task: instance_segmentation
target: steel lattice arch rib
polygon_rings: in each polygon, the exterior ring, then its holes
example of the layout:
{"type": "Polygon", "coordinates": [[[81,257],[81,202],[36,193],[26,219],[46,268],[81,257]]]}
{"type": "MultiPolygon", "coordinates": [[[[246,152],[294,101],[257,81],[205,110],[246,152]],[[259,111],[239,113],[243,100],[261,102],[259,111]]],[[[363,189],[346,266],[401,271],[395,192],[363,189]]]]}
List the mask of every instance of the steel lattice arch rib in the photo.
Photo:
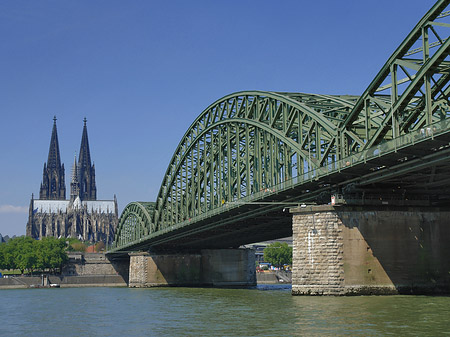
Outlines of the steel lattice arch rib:
{"type": "MultiPolygon", "coordinates": [[[[401,161],[414,160],[414,156],[397,156],[399,149],[409,149],[414,145],[446,135],[449,128],[450,62],[449,57],[450,45],[449,0],[440,0],[430,9],[392,55],[361,96],[336,96],[312,94],[251,91],[238,92],[224,97],[209,105],[194,121],[181,140],[166,171],[156,202],[151,203],[133,202],[125,208],[120,218],[113,251],[138,246],[142,242],[158,241],[158,237],[190,226],[194,228],[206,218],[224,214],[249,203],[283,200],[312,200],[322,190],[342,182],[338,179],[350,181],[342,172],[351,172],[384,156],[386,162],[392,161],[402,173],[401,161]],[[294,198],[286,191],[302,186],[301,193],[294,198]],[[316,189],[313,194],[308,184],[316,189]]],[[[359,174],[370,182],[394,177],[395,173],[385,174],[387,165],[374,164],[369,171],[359,174]]],[[[444,148],[433,147],[440,156],[429,160],[442,161],[444,148]]]]}

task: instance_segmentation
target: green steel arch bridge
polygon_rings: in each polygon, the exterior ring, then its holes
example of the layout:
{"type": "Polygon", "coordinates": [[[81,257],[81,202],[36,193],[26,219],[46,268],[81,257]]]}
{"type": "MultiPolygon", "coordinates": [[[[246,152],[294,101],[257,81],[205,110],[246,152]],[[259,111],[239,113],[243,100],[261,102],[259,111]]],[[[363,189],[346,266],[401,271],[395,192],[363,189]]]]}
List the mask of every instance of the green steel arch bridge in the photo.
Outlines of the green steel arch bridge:
{"type": "Polygon", "coordinates": [[[108,253],[125,253],[129,251],[237,247],[244,244],[292,235],[292,222],[288,207],[305,203],[328,204],[333,194],[339,201],[356,204],[450,205],[450,38],[450,0],[440,0],[427,12],[388,60],[361,96],[344,96],[298,93],[247,91],[230,94],[209,105],[197,118],[183,136],[166,171],[156,202],[133,202],[126,206],[120,218],[113,247],[108,253]]]}

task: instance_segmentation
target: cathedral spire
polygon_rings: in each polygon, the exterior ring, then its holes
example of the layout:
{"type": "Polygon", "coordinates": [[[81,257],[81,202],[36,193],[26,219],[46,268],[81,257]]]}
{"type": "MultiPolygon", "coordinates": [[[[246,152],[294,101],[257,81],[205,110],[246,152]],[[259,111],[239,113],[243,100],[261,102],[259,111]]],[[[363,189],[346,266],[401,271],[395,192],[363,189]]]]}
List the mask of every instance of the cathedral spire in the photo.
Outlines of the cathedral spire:
{"type": "Polygon", "coordinates": [[[91,162],[89,146],[87,130],[87,126],[86,125],[87,120],[88,119],[84,118],[84,124],[81,143],[79,155],[79,166],[86,168],[91,166],[91,162]]]}
{"type": "Polygon", "coordinates": [[[74,161],[72,169],[72,174],[70,188],[71,188],[70,193],[70,199],[72,202],[78,197],[79,197],[80,192],[79,187],[78,174],[78,170],[76,158],[76,154],[75,153],[74,160],[74,161]]]}
{"type": "Polygon", "coordinates": [[[79,184],[80,192],[79,192],[81,200],[96,200],[95,168],[91,163],[90,153],[86,123],[88,119],[84,118],[84,124],[81,143],[80,148],[78,164],[78,180],[79,184]]]}
{"type": "Polygon", "coordinates": [[[65,179],[64,166],[61,162],[56,123],[56,116],[54,116],[53,121],[54,121],[53,126],[47,163],[44,163],[43,178],[40,189],[40,199],[47,200],[64,200],[66,191],[65,186],[65,179]]]}
{"type": "Polygon", "coordinates": [[[58,138],[57,131],[56,120],[57,120],[55,115],[53,119],[54,122],[52,132],[50,145],[47,164],[47,167],[52,169],[61,166],[61,162],[60,155],[58,138]]]}

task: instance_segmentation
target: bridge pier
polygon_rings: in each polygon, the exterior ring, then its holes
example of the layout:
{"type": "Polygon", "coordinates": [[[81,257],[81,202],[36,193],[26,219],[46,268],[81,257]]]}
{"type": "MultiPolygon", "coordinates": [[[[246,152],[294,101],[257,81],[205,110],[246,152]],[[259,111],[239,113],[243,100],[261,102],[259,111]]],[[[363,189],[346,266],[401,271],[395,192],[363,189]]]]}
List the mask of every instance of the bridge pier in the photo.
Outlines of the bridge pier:
{"type": "Polygon", "coordinates": [[[293,215],[293,262],[292,295],[358,295],[381,294],[450,294],[450,213],[448,209],[427,207],[373,206],[336,206],[324,205],[302,207],[290,210],[293,215]]]}
{"type": "Polygon", "coordinates": [[[202,250],[197,253],[160,254],[146,253],[130,253],[129,287],[185,286],[242,287],[256,286],[256,271],[254,250],[248,249],[221,249],[217,250],[202,250]]]}

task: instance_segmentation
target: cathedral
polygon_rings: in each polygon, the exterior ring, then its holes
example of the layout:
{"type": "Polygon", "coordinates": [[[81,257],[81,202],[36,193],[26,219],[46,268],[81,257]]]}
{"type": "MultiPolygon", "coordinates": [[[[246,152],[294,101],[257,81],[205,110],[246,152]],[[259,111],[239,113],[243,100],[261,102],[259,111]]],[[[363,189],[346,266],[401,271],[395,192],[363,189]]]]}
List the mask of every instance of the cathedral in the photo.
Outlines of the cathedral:
{"type": "Polygon", "coordinates": [[[26,235],[36,239],[48,236],[77,238],[84,241],[97,242],[101,241],[110,245],[114,239],[114,235],[118,222],[118,209],[116,197],[112,200],[97,200],[97,190],[95,180],[95,165],[91,165],[91,161],[85,117],[78,162],[75,155],[70,184],[70,199],[66,201],[65,168],[61,162],[55,116],[53,126],[47,163],[44,163],[42,182],[40,188],[39,199],[35,199],[33,194],[30,202],[28,222],[26,228],[26,235]]]}

